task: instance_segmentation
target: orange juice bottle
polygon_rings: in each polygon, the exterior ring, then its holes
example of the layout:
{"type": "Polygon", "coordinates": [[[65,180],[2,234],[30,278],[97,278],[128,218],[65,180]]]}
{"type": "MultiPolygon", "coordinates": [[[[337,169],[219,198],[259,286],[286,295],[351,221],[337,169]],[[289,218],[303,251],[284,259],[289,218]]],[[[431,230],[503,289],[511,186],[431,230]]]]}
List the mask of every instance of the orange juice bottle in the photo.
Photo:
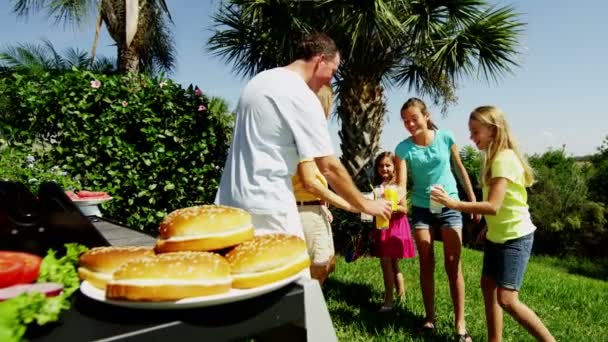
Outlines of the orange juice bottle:
{"type": "MultiPolygon", "coordinates": [[[[389,220],[384,218],[380,216],[376,216],[376,228],[379,229],[387,229],[389,226],[389,220]]],[[[376,197],[380,197],[380,192],[381,190],[377,188],[375,192],[376,197]]],[[[384,197],[386,200],[386,190],[385,188],[384,197]]]]}
{"type": "Polygon", "coordinates": [[[399,197],[398,190],[397,186],[391,185],[385,188],[384,194],[384,198],[389,201],[392,202],[392,210],[395,211],[397,210],[397,206],[399,202],[399,197]]]}
{"type": "Polygon", "coordinates": [[[385,219],[381,216],[376,216],[376,228],[379,229],[386,229],[389,227],[389,223],[390,223],[388,219],[385,219]]]}

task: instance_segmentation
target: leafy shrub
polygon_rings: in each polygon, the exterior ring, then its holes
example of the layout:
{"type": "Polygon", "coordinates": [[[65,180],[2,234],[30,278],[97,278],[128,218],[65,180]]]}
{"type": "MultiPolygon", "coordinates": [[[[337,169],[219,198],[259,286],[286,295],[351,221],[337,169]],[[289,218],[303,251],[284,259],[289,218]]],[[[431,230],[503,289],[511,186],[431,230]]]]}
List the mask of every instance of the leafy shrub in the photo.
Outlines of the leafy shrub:
{"type": "Polygon", "coordinates": [[[591,200],[589,196],[588,185],[590,170],[587,165],[579,163],[565,155],[564,150],[551,150],[541,155],[531,156],[530,161],[536,172],[537,182],[529,191],[529,202],[532,219],[538,228],[536,248],[540,251],[552,254],[565,254],[569,252],[581,254],[588,254],[594,250],[600,251],[594,245],[597,241],[598,236],[604,234],[606,222],[602,205],[591,200]]]}
{"type": "Polygon", "coordinates": [[[185,89],[170,80],[142,75],[103,75],[85,71],[74,70],[60,74],[43,73],[34,75],[15,73],[0,80],[0,134],[15,142],[29,142],[34,137],[52,145],[47,157],[64,166],[64,170],[79,179],[84,188],[108,192],[115,198],[103,205],[104,214],[132,227],[154,230],[161,218],[174,209],[212,201],[220,178],[232,130],[232,117],[221,99],[210,99],[199,89],[191,86],[185,89]]]}
{"type": "Polygon", "coordinates": [[[53,161],[48,158],[50,145],[37,142],[30,146],[19,144],[10,145],[5,141],[0,138],[0,180],[19,181],[28,187],[32,193],[36,193],[41,183],[48,181],[53,181],[57,183],[67,190],[72,190],[80,188],[80,184],[78,180],[70,177],[64,168],[64,165],[54,165],[53,161]]]}
{"type": "Polygon", "coordinates": [[[604,140],[602,144],[598,149],[598,153],[591,157],[591,162],[593,166],[593,170],[589,182],[590,195],[595,200],[601,202],[605,205],[608,205],[608,135],[604,140]]]}

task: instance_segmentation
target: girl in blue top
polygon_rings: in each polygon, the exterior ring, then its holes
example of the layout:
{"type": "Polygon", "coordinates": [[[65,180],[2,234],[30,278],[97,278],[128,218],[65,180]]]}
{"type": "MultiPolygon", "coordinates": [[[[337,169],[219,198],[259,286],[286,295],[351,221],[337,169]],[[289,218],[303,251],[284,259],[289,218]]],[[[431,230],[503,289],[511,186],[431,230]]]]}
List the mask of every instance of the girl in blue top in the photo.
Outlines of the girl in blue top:
{"type": "MultiPolygon", "coordinates": [[[[430,211],[430,186],[437,184],[442,186],[450,196],[457,199],[458,195],[456,180],[451,170],[451,162],[471,202],[476,200],[469,178],[459,156],[459,151],[450,132],[438,129],[430,119],[430,115],[424,102],[416,98],[410,98],[402,107],[401,114],[405,127],[411,136],[397,145],[395,153],[398,167],[399,183],[402,188],[406,187],[408,171],[413,183],[411,216],[414,228],[414,236],[419,254],[420,270],[420,280],[426,315],[421,327],[421,332],[431,331],[435,328],[434,287],[434,267],[435,263],[433,250],[434,228],[439,226],[444,249],[444,265],[448,277],[451,296],[454,308],[455,327],[459,341],[471,341],[467,332],[464,315],[464,302],[465,294],[464,281],[460,261],[462,241],[462,217],[460,212],[447,208],[442,208],[438,214],[430,211]]],[[[479,221],[481,216],[475,215],[475,219],[479,221]]]]}

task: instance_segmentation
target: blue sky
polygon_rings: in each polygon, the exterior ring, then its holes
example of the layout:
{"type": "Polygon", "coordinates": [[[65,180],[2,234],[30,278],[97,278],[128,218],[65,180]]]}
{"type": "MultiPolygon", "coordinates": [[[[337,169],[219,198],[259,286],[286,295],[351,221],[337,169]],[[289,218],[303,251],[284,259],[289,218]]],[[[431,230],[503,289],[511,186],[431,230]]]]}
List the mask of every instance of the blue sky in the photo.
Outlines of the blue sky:
{"type": "MultiPolygon", "coordinates": [[[[522,20],[528,24],[522,38],[521,67],[516,69],[513,75],[508,75],[495,84],[476,79],[461,80],[457,93],[459,100],[457,105],[451,107],[443,118],[438,108],[430,107],[436,122],[441,128],[453,130],[458,146],[470,145],[467,124],[468,115],[473,108],[487,104],[497,105],[503,109],[522,148],[529,153],[541,153],[550,148],[560,148],[564,144],[568,155],[581,155],[594,153],[608,134],[608,47],[606,43],[608,2],[601,0],[572,0],[520,1],[491,1],[500,5],[511,5],[522,15],[522,20]]],[[[211,16],[219,4],[220,0],[181,0],[168,2],[175,24],[174,28],[177,50],[177,69],[170,77],[185,85],[197,83],[207,94],[224,98],[234,107],[245,81],[234,74],[231,66],[206,51],[205,44],[211,32],[211,16]]],[[[70,47],[78,47],[89,51],[93,40],[95,18],[91,17],[79,28],[56,26],[41,13],[27,18],[15,18],[9,0],[2,0],[0,4],[0,46],[25,42],[36,42],[43,38],[49,39],[60,50],[70,47]]],[[[393,150],[397,143],[408,136],[399,117],[399,109],[406,99],[417,94],[408,92],[406,88],[393,88],[386,91],[388,114],[381,141],[383,149],[393,150]]],[[[115,49],[104,30],[98,51],[100,55],[115,56],[115,49]]],[[[330,129],[336,150],[339,155],[338,121],[332,119],[330,129]]]]}

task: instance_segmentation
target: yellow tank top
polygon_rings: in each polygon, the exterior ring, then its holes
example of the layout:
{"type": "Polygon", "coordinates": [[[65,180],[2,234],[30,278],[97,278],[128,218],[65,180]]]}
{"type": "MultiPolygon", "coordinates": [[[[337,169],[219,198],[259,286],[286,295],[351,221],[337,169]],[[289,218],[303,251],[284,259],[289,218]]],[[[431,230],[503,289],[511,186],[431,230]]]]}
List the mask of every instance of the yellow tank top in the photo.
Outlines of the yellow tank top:
{"type": "MultiPolygon", "coordinates": [[[[294,194],[297,201],[316,201],[321,199],[307,191],[298,173],[296,173],[292,178],[292,182],[294,194]]],[[[315,165],[314,166],[316,170],[315,175],[318,180],[326,187],[329,187],[326,179],[321,173],[315,165]]],[[[304,159],[299,162],[312,162],[312,159],[304,159]]]]}

